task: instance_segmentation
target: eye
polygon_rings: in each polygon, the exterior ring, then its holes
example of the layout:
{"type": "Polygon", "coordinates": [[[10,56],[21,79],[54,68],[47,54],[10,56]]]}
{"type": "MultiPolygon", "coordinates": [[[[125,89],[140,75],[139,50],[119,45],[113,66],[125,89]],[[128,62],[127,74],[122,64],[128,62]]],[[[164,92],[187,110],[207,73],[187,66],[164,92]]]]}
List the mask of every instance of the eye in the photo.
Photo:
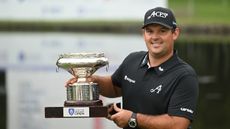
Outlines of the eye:
{"type": "Polygon", "coordinates": [[[151,34],[153,31],[149,29],[146,29],[145,32],[149,34],[151,34]]]}
{"type": "Polygon", "coordinates": [[[164,33],[168,31],[169,30],[164,28],[159,31],[162,33],[164,33]]]}

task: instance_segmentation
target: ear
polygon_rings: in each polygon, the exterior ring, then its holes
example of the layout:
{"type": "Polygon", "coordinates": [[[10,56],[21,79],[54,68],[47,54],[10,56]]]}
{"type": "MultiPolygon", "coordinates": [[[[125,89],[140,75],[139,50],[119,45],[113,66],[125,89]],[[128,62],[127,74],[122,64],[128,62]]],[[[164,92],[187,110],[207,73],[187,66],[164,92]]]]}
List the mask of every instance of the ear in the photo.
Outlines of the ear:
{"type": "Polygon", "coordinates": [[[177,27],[173,33],[173,40],[175,40],[179,37],[180,33],[180,29],[177,27]]]}

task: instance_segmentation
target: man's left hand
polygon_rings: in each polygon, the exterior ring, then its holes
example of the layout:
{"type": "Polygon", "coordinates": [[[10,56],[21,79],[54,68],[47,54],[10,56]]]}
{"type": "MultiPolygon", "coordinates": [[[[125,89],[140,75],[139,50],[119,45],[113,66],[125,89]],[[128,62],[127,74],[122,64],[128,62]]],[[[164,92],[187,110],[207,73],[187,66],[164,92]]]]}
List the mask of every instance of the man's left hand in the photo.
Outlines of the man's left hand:
{"type": "Polygon", "coordinates": [[[132,111],[127,110],[119,108],[118,106],[117,108],[117,106],[114,102],[113,106],[114,110],[118,113],[116,113],[109,118],[113,121],[114,121],[114,122],[118,127],[123,128],[127,126],[128,126],[128,122],[132,114],[132,111]]]}

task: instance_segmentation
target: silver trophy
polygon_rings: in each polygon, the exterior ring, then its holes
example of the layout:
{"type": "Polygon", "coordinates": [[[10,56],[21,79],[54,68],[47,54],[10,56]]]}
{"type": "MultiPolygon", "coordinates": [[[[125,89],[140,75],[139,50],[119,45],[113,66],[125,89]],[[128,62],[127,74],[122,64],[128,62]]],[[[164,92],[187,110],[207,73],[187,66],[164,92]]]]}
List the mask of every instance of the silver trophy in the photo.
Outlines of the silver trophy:
{"type": "Polygon", "coordinates": [[[104,55],[104,53],[70,53],[68,54],[64,54],[60,55],[58,60],[56,64],[58,68],[60,68],[64,69],[73,75],[73,76],[78,77],[78,81],[74,83],[67,86],[66,89],[67,99],[64,103],[64,106],[99,106],[103,105],[102,101],[100,100],[99,99],[99,87],[97,83],[87,81],[87,78],[91,76],[94,73],[100,68],[107,65],[108,67],[108,60],[104,55]]]}

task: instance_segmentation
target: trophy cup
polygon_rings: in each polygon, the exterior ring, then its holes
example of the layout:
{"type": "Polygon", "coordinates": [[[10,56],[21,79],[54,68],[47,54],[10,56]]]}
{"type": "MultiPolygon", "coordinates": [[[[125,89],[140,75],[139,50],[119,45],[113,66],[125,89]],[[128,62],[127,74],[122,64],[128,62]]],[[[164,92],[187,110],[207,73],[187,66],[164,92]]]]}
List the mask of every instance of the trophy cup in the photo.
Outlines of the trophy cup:
{"type": "Polygon", "coordinates": [[[64,107],[46,107],[45,110],[45,117],[47,118],[56,117],[106,117],[108,113],[107,111],[107,107],[103,105],[102,100],[99,99],[99,88],[98,84],[93,82],[90,82],[86,79],[89,77],[94,73],[100,68],[107,65],[108,67],[108,60],[109,59],[105,58],[104,53],[70,53],[68,54],[64,54],[60,55],[58,60],[57,60],[56,64],[58,68],[61,68],[67,71],[74,76],[78,78],[77,82],[70,84],[66,87],[66,99],[64,103],[64,107]]]}
{"type": "Polygon", "coordinates": [[[60,55],[60,56],[56,64],[58,67],[66,70],[74,76],[78,76],[78,81],[75,83],[69,85],[66,89],[67,89],[66,94],[67,92],[67,99],[64,104],[64,106],[99,106],[103,105],[101,100],[99,100],[99,88],[97,84],[98,83],[88,82],[86,78],[90,76],[100,68],[106,65],[108,65],[108,59],[104,57],[104,53],[72,53],[70,54],[66,54],[60,55]]]}

